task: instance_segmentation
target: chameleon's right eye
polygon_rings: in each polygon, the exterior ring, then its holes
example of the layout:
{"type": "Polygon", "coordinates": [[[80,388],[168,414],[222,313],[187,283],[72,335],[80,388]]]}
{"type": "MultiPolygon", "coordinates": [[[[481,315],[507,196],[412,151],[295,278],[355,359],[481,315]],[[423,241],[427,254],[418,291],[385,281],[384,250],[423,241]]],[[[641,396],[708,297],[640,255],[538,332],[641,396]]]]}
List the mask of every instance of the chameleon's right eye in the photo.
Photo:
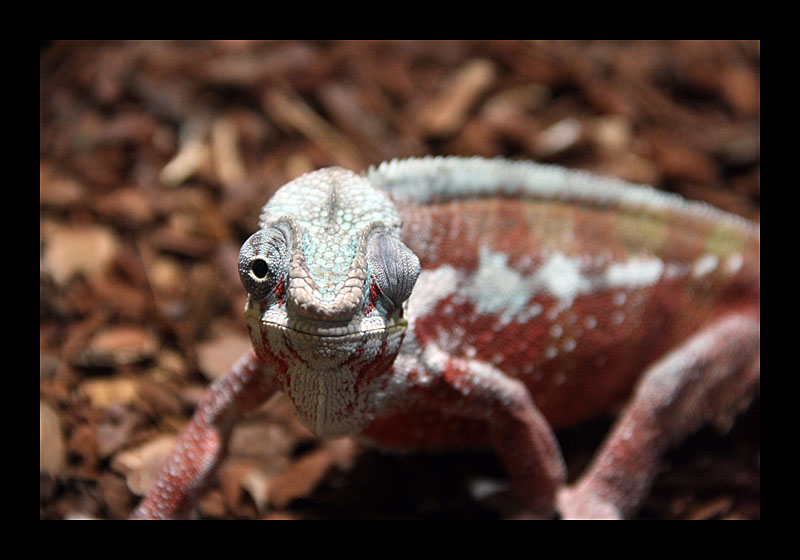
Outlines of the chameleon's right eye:
{"type": "Polygon", "coordinates": [[[269,272],[269,266],[266,261],[262,258],[255,257],[257,258],[252,259],[250,263],[250,271],[253,276],[260,280],[261,280],[267,277],[269,272]]]}
{"type": "Polygon", "coordinates": [[[286,266],[288,254],[288,245],[285,231],[277,225],[255,233],[244,243],[240,251],[238,265],[240,278],[244,287],[253,298],[259,300],[264,298],[275,289],[280,279],[286,272],[286,266]]]}

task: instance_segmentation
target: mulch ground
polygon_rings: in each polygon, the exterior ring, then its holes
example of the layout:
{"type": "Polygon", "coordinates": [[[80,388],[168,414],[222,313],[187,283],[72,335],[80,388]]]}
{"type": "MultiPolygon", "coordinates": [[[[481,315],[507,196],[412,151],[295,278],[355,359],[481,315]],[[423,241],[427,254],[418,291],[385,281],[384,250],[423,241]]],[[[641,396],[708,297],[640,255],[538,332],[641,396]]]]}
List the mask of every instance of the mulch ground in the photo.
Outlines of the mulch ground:
{"type": "MultiPolygon", "coordinates": [[[[584,168],[673,191],[758,221],[760,200],[760,43],[750,42],[44,42],[40,48],[40,519],[127,517],[211,379],[222,373],[249,343],[242,316],[244,295],[235,266],[240,245],[255,229],[259,209],[277,187],[303,172],[334,164],[357,170],[390,158],[430,154],[505,156],[584,168]]],[[[502,469],[491,452],[389,455],[364,448],[352,439],[318,442],[294,417],[286,400],[279,395],[235,430],[230,453],[197,508],[198,517],[291,519],[462,518],[494,519],[500,515],[485,494],[505,481],[502,469]]],[[[757,401],[725,435],[706,428],[670,454],[640,517],[650,519],[760,519],[760,407],[757,401]]],[[[559,433],[572,475],[582,468],[608,428],[608,418],[559,433]]]]}

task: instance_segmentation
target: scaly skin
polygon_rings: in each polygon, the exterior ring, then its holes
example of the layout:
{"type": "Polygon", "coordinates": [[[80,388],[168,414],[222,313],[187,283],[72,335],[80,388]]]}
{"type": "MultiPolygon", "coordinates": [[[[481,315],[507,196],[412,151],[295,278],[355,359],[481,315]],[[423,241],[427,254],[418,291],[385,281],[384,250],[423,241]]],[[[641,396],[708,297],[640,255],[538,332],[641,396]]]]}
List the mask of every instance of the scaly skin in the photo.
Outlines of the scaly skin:
{"type": "Polygon", "coordinates": [[[310,173],[284,186],[263,209],[259,231],[243,245],[238,268],[249,297],[245,314],[257,357],[248,358],[227,377],[214,384],[154,487],[134,514],[139,517],[175,517],[185,513],[193,495],[223,456],[225,439],[234,420],[280,388],[288,394],[301,420],[322,438],[353,434],[384,448],[407,449],[492,445],[505,465],[523,516],[548,517],[557,511],[566,518],[623,517],[635,513],[666,450],[706,422],[731,417],[758,392],[760,366],[760,234],[758,225],[703,205],[643,187],[550,166],[473,158],[427,158],[389,162],[360,176],[335,167],[310,173]],[[620,418],[589,469],[567,489],[563,462],[553,431],[622,406],[620,418]]]}

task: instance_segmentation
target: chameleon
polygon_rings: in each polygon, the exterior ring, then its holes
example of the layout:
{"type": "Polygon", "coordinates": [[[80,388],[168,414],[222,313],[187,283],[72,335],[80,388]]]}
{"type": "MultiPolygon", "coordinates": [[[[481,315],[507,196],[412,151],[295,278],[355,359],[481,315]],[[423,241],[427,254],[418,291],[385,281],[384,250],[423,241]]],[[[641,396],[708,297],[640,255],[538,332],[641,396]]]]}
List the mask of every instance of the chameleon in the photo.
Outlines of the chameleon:
{"type": "Polygon", "coordinates": [[[194,500],[221,461],[232,426],[278,391],[286,392],[300,420],[322,439],[355,434],[364,442],[389,450],[438,449],[483,446],[494,448],[507,473],[517,515],[527,518],[624,518],[634,515],[647,493],[665,452],[704,424],[729,422],[758,394],[760,375],[760,225],[744,218],[655,188],[551,165],[501,159],[432,156],[386,161],[360,174],[336,166],[307,173],[281,187],[262,209],[258,229],[241,247],[238,272],[248,294],[244,314],[253,348],[211,385],[133,518],[175,518],[189,515],[194,500]],[[590,464],[570,485],[555,432],[612,411],[619,415],[590,464]]]}

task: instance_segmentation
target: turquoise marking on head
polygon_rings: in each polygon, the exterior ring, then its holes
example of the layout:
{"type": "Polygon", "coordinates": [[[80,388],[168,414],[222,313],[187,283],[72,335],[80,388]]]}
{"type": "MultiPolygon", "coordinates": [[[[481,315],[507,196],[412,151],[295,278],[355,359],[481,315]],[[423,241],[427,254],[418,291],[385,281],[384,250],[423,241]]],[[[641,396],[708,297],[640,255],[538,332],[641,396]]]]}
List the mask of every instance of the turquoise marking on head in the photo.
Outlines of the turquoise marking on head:
{"type": "Polygon", "coordinates": [[[331,302],[336,296],[357,253],[362,234],[367,227],[377,222],[391,229],[400,229],[401,221],[390,199],[381,191],[374,188],[369,181],[350,171],[340,168],[326,168],[306,174],[282,187],[266,205],[260,218],[260,225],[262,229],[270,226],[283,217],[292,216],[302,233],[298,248],[302,251],[309,273],[318,286],[320,299],[331,302]]]}

